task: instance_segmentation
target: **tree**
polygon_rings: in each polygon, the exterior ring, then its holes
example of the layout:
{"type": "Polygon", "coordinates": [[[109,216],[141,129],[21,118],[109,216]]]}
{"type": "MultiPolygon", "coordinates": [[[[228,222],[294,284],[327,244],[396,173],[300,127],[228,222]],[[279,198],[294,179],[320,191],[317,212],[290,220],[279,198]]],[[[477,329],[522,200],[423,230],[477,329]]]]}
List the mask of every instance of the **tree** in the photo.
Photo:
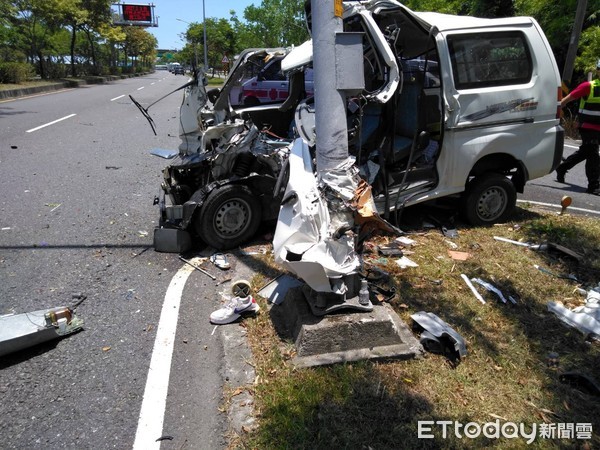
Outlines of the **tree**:
{"type": "Polygon", "coordinates": [[[247,32],[253,35],[255,42],[260,41],[262,47],[275,47],[295,45],[299,45],[309,38],[304,19],[304,4],[303,0],[263,0],[260,6],[249,5],[244,11],[244,17],[247,22],[247,32]]]}

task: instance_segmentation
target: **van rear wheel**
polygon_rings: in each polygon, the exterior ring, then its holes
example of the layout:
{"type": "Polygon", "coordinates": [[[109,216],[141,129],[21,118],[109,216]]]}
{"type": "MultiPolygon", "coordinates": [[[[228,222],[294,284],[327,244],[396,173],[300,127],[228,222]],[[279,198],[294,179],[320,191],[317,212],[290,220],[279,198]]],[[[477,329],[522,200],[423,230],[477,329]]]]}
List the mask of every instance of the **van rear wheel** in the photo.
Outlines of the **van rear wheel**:
{"type": "Polygon", "coordinates": [[[506,221],[513,213],[516,203],[516,190],[511,180],[500,174],[491,174],[487,173],[474,179],[468,186],[462,198],[461,205],[463,216],[471,225],[489,225],[500,222],[506,221]]]}

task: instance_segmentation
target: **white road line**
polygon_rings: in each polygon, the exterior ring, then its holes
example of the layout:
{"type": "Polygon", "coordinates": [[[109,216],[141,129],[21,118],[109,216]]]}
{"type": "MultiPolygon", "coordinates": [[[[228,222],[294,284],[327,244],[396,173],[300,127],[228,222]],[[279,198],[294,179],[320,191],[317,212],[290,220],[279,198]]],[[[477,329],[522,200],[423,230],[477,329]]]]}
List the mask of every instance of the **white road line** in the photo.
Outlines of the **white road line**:
{"type": "Polygon", "coordinates": [[[111,102],[121,98],[125,96],[124,94],[122,95],[121,95],[110,100],[111,102]]]}
{"type": "Polygon", "coordinates": [[[139,88],[138,87],[137,91],[144,89],[144,86],[143,86],[139,88]]]}
{"type": "MultiPolygon", "coordinates": [[[[542,206],[550,207],[559,209],[563,209],[560,205],[534,201],[526,200],[520,200],[520,199],[516,201],[519,203],[527,203],[542,206]]],[[[600,211],[597,211],[581,208],[571,206],[566,210],[573,210],[581,212],[593,214],[598,215],[600,215],[600,211]]]]}
{"type": "Polygon", "coordinates": [[[573,148],[573,149],[577,149],[580,147],[578,146],[569,145],[565,144],[564,147],[573,148]]]}
{"type": "Polygon", "coordinates": [[[27,133],[33,132],[43,128],[54,124],[72,117],[76,115],[77,114],[71,114],[69,115],[56,120],[29,130],[26,130],[27,133]]]}
{"type": "Polygon", "coordinates": [[[156,336],[143,398],[133,450],[141,450],[160,449],[160,441],[156,442],[162,433],[169,383],[170,372],[180,304],[183,291],[188,277],[196,269],[186,263],[178,271],[173,278],[166,292],[156,336]]]}

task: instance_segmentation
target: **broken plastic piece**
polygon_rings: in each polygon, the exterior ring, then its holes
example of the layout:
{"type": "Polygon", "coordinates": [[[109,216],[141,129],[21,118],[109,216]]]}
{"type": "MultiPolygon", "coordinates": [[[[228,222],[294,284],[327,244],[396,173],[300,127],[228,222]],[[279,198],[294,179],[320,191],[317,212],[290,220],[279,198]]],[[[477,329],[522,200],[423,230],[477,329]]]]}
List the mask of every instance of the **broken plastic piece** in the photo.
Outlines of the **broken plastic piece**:
{"type": "Polygon", "coordinates": [[[542,272],[555,277],[563,279],[568,279],[573,281],[578,282],[578,280],[575,275],[571,274],[557,274],[553,272],[538,265],[534,265],[534,267],[542,272]]]}
{"type": "Polygon", "coordinates": [[[474,295],[482,304],[486,304],[486,302],[476,289],[469,278],[468,278],[466,274],[461,274],[461,278],[463,279],[474,295]]]}
{"type": "Polygon", "coordinates": [[[418,267],[418,264],[411,260],[405,256],[403,256],[403,257],[397,260],[396,259],[396,263],[402,268],[413,267],[418,267]]]}
{"type": "Polygon", "coordinates": [[[467,355],[466,343],[462,337],[452,328],[435,314],[421,311],[410,316],[417,325],[426,331],[421,334],[421,344],[429,351],[441,352],[445,346],[441,345],[448,341],[452,344],[453,350],[459,357],[463,357],[467,355]]]}
{"type": "Polygon", "coordinates": [[[598,340],[600,339],[600,305],[595,297],[591,294],[586,301],[586,305],[570,310],[561,304],[556,302],[548,302],[547,306],[548,310],[552,312],[562,321],[568,325],[575,328],[584,334],[598,340]]]}
{"type": "Polygon", "coordinates": [[[487,290],[496,294],[500,299],[503,303],[507,303],[507,299],[505,298],[503,294],[500,290],[490,283],[483,280],[479,278],[472,278],[471,281],[479,284],[485,288],[487,290]]]}

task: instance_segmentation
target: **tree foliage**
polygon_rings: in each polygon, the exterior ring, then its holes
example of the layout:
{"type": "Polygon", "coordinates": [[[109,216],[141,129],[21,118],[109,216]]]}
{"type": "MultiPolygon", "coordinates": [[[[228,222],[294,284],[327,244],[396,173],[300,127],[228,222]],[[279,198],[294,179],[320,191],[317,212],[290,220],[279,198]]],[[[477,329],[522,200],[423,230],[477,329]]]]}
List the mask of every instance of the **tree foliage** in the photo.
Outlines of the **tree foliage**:
{"type": "MultiPolygon", "coordinates": [[[[140,70],[154,63],[157,43],[154,37],[144,29],[132,27],[123,28],[113,26],[110,7],[112,0],[0,0],[0,57],[3,61],[32,63],[41,77],[60,73],[60,65],[70,64],[70,74],[95,74],[128,70],[140,70]]],[[[304,20],[304,0],[257,0],[255,4],[249,6],[240,14],[232,11],[228,19],[207,18],[205,23],[191,23],[184,35],[188,45],[174,59],[189,64],[197,58],[201,65],[204,60],[204,25],[206,30],[209,66],[219,66],[224,55],[230,59],[245,48],[299,45],[309,37],[304,20]]],[[[545,32],[561,69],[563,65],[571,36],[578,0],[563,0],[559,3],[549,0],[406,0],[403,4],[416,11],[427,11],[484,17],[507,17],[515,15],[523,15],[535,17],[545,32]]],[[[600,0],[589,0],[575,66],[581,75],[595,65],[600,56],[600,0]]]]}

